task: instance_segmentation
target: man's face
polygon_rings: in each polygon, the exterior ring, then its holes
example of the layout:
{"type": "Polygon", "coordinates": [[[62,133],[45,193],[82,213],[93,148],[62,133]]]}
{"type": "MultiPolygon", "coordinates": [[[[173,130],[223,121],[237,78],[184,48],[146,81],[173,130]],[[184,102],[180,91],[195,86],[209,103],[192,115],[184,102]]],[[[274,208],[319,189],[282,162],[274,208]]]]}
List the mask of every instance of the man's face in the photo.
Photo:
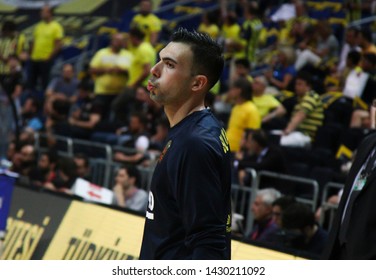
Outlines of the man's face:
{"type": "Polygon", "coordinates": [[[46,21],[50,19],[52,16],[52,15],[51,11],[49,7],[46,6],[42,8],[41,11],[40,15],[42,20],[46,21]]]}
{"type": "Polygon", "coordinates": [[[39,158],[38,165],[38,167],[42,170],[48,170],[50,166],[50,162],[48,156],[44,154],[39,158]]]}
{"type": "Polygon", "coordinates": [[[188,45],[181,43],[170,42],[160,53],[160,60],[151,70],[151,76],[149,80],[148,90],[150,91],[153,100],[162,105],[166,105],[179,106],[186,102],[191,96],[191,89],[193,85],[193,80],[194,76],[192,73],[192,51],[188,45]]]}
{"type": "Polygon", "coordinates": [[[86,176],[88,172],[88,169],[86,165],[85,164],[85,160],[81,158],[74,158],[75,164],[76,162],[77,170],[77,175],[82,178],[86,176]]]}
{"type": "Polygon", "coordinates": [[[151,11],[152,9],[152,5],[150,1],[141,1],[140,4],[140,14],[144,15],[148,15],[151,11]]]}
{"type": "Polygon", "coordinates": [[[112,49],[116,51],[118,51],[122,49],[124,45],[124,36],[121,34],[115,34],[112,36],[111,45],[112,49]]]}
{"type": "Polygon", "coordinates": [[[260,78],[255,78],[252,84],[253,93],[260,94],[262,94],[263,93],[265,89],[265,85],[261,80],[260,78]]]}
{"type": "Polygon", "coordinates": [[[353,30],[349,30],[346,32],[345,39],[346,43],[347,43],[352,46],[357,44],[358,39],[355,32],[353,30]]]}
{"type": "Polygon", "coordinates": [[[62,75],[64,79],[69,80],[73,78],[74,72],[72,65],[68,64],[63,67],[62,75]]]}
{"type": "Polygon", "coordinates": [[[260,221],[265,219],[269,217],[271,214],[271,206],[266,205],[262,200],[263,199],[259,196],[258,195],[255,199],[255,200],[252,205],[251,210],[254,216],[254,218],[256,221],[260,221]]]}
{"type": "Polygon", "coordinates": [[[301,79],[297,79],[295,83],[295,92],[299,97],[304,96],[306,92],[307,92],[311,89],[305,81],[301,79]]]}
{"type": "Polygon", "coordinates": [[[120,184],[122,187],[126,189],[127,188],[130,186],[130,179],[126,170],[127,169],[122,168],[121,170],[120,168],[115,179],[116,184],[120,184]]]}

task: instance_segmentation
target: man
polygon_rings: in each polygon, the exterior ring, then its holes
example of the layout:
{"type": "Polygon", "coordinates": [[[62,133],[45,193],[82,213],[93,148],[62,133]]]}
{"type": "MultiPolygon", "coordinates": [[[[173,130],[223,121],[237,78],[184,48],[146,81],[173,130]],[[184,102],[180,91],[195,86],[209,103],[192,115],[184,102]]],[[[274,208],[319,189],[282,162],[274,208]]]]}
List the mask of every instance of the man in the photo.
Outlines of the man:
{"type": "Polygon", "coordinates": [[[135,27],[140,28],[145,35],[146,35],[145,40],[150,43],[154,46],[156,45],[158,40],[159,34],[162,28],[162,22],[157,16],[152,13],[152,1],[148,0],[141,0],[139,7],[139,13],[134,16],[131,22],[131,28],[135,27]]]}
{"type": "Polygon", "coordinates": [[[41,79],[41,90],[44,91],[48,85],[50,72],[55,57],[60,51],[62,47],[62,40],[64,35],[64,31],[61,25],[57,21],[53,20],[53,15],[50,6],[44,6],[41,11],[41,17],[42,21],[37,24],[34,30],[29,73],[29,85],[32,90],[35,90],[39,79],[41,79]]]}
{"type": "Polygon", "coordinates": [[[283,146],[302,147],[309,147],[314,139],[318,128],[323,125],[324,115],[324,109],[319,95],[312,90],[312,84],[310,74],[306,72],[301,72],[296,76],[295,90],[298,100],[298,104],[295,105],[292,116],[284,131],[279,143],[283,146]]]}
{"type": "Polygon", "coordinates": [[[244,136],[245,130],[250,129],[259,129],[261,124],[261,120],[259,112],[253,102],[251,101],[252,97],[252,88],[251,84],[245,78],[235,81],[229,93],[229,97],[235,102],[235,106],[232,108],[228,124],[227,133],[229,142],[232,152],[236,152],[239,151],[241,142],[244,136]]]}
{"type": "Polygon", "coordinates": [[[118,206],[145,213],[148,202],[148,195],[146,191],[138,187],[140,182],[140,174],[135,166],[127,166],[129,167],[122,166],[118,171],[115,180],[115,185],[113,188],[115,198],[114,204],[118,206]]]}
{"type": "Polygon", "coordinates": [[[90,159],[89,158],[86,154],[82,153],[77,153],[79,154],[75,154],[73,159],[74,159],[75,162],[77,167],[77,176],[84,179],[88,181],[92,181],[91,180],[90,159]]]}
{"type": "Polygon", "coordinates": [[[140,29],[136,28],[132,28],[129,32],[129,36],[131,45],[130,49],[133,56],[132,64],[130,70],[130,74],[129,87],[136,88],[140,86],[147,86],[147,78],[149,75],[151,67],[155,63],[156,59],[156,53],[152,45],[148,42],[144,40],[145,35],[140,29]]]}
{"type": "Polygon", "coordinates": [[[362,54],[372,53],[376,54],[376,47],[374,43],[373,45],[372,31],[368,28],[364,28],[360,30],[358,37],[358,44],[361,48],[362,52],[362,54]]]}
{"type": "Polygon", "coordinates": [[[327,244],[328,234],[325,230],[316,223],[314,215],[310,207],[302,203],[296,202],[286,208],[282,214],[282,227],[284,234],[280,236],[282,243],[281,245],[288,248],[301,251],[312,257],[318,257],[322,252],[327,244]]]}
{"type": "MultiPolygon", "coordinates": [[[[100,50],[95,54],[90,63],[90,71],[94,78],[95,86],[94,90],[96,97],[95,99],[101,102],[103,106],[103,112],[109,112],[111,107],[112,102],[118,94],[122,93],[128,83],[129,77],[129,71],[132,61],[132,54],[128,51],[124,49],[124,35],[120,33],[115,33],[112,38],[110,47],[104,48],[100,50]]],[[[104,117],[108,117],[108,113],[107,115],[104,117]]]]}
{"type": "Polygon", "coordinates": [[[376,258],[376,248],[374,240],[374,234],[376,222],[375,207],[375,199],[376,195],[375,180],[376,175],[374,167],[376,152],[375,154],[376,134],[372,133],[364,139],[357,150],[357,153],[347,178],[336,216],[331,228],[329,235],[328,245],[324,251],[323,259],[367,259],[371,260],[376,258]]]}
{"type": "Polygon", "coordinates": [[[53,98],[58,96],[63,98],[67,98],[73,105],[77,99],[76,93],[79,81],[75,76],[74,68],[72,64],[63,64],[61,76],[53,78],[49,84],[46,91],[46,98],[53,98]]]}
{"type": "Polygon", "coordinates": [[[244,146],[245,150],[236,154],[235,158],[236,158],[238,165],[238,170],[239,182],[242,186],[243,184],[250,185],[248,175],[245,170],[247,168],[252,168],[258,171],[264,170],[273,172],[282,173],[287,173],[286,160],[282,151],[277,147],[270,145],[268,138],[265,132],[261,130],[257,130],[252,132],[249,132],[246,138],[244,146]]]}
{"type": "Polygon", "coordinates": [[[38,187],[42,187],[45,183],[50,182],[55,179],[56,175],[56,167],[58,160],[58,156],[56,152],[51,150],[52,151],[42,152],[38,160],[37,166],[32,169],[29,175],[31,181],[33,186],[38,187]]]}
{"type": "Polygon", "coordinates": [[[220,77],[224,63],[221,49],[208,35],[180,29],[172,35],[172,40],[159,54],[160,60],[151,70],[151,76],[148,86],[152,99],[163,106],[171,127],[165,147],[158,160],[152,180],[141,252],[140,259],[230,259],[231,245],[231,210],[230,193],[231,187],[230,164],[230,152],[225,132],[213,115],[204,105],[205,95],[220,77]]]}
{"type": "Polygon", "coordinates": [[[275,236],[274,235],[278,228],[274,221],[272,217],[272,203],[281,196],[280,192],[272,188],[266,188],[258,191],[255,199],[251,207],[251,209],[255,223],[252,231],[250,235],[250,239],[254,241],[264,242],[268,243],[273,242],[275,236]]]}
{"type": "Polygon", "coordinates": [[[342,48],[339,61],[337,68],[337,73],[341,75],[342,75],[346,67],[346,62],[348,54],[352,51],[356,51],[360,53],[361,49],[358,45],[358,38],[359,30],[355,27],[350,27],[346,30],[345,35],[345,43],[342,47],[342,48]]]}

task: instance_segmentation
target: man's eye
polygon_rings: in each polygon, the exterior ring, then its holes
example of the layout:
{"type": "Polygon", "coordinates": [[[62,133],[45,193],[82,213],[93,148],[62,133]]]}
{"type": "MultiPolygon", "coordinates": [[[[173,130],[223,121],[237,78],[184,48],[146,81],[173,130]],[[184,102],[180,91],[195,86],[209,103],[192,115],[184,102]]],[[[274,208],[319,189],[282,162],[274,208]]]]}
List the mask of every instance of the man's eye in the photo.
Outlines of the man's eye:
{"type": "Polygon", "coordinates": [[[168,62],[166,62],[166,66],[169,68],[174,68],[174,65],[172,63],[168,62]]]}

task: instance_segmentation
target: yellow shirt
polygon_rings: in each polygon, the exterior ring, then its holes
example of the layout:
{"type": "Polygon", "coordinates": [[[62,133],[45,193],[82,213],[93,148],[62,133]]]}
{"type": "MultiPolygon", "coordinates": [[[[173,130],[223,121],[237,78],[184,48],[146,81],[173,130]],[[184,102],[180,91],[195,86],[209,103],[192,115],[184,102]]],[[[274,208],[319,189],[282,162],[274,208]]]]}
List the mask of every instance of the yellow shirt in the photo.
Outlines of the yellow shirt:
{"type": "Polygon", "coordinates": [[[162,23],[160,19],[155,15],[150,13],[146,16],[144,16],[140,14],[135,15],[131,23],[131,27],[137,27],[141,29],[145,34],[145,41],[151,42],[150,41],[150,34],[152,33],[161,31],[162,27],[162,23]]]}
{"type": "MultiPolygon", "coordinates": [[[[222,28],[222,34],[225,39],[230,40],[234,42],[240,42],[241,40],[240,34],[241,30],[241,28],[239,24],[233,24],[231,25],[223,25],[222,28]]],[[[235,55],[237,57],[241,57],[243,52],[241,51],[236,52],[227,50],[225,54],[225,58],[229,58],[233,55],[235,55]]]]}
{"type": "Polygon", "coordinates": [[[208,25],[200,24],[198,28],[198,31],[202,33],[206,33],[207,34],[214,39],[217,39],[219,35],[219,28],[218,26],[214,24],[208,25]]]}
{"type": "Polygon", "coordinates": [[[33,33],[33,47],[31,57],[32,60],[45,60],[49,59],[55,47],[55,41],[63,38],[64,34],[63,28],[57,21],[53,21],[49,22],[41,21],[36,26],[33,33]]]}
{"type": "Polygon", "coordinates": [[[265,117],[270,111],[274,109],[280,105],[280,102],[273,96],[269,94],[265,94],[263,95],[258,97],[254,96],[253,97],[252,99],[260,114],[261,118],[265,117]]]}
{"type": "MultiPolygon", "coordinates": [[[[133,60],[132,63],[130,70],[130,78],[129,85],[133,85],[138,79],[142,73],[144,68],[145,63],[146,64],[150,64],[151,67],[155,64],[156,60],[156,52],[155,50],[149,42],[142,42],[139,47],[134,48],[130,49],[131,52],[133,56],[133,60]]],[[[142,83],[145,87],[147,84],[147,78],[142,83]]]]}
{"type": "MultiPolygon", "coordinates": [[[[95,54],[90,63],[90,67],[95,68],[107,68],[118,67],[124,70],[129,70],[132,62],[132,55],[128,50],[123,49],[118,53],[114,53],[111,48],[105,48],[100,50],[95,54]]],[[[96,94],[117,94],[122,92],[127,84],[127,79],[126,75],[122,74],[113,74],[108,73],[94,77],[95,86],[94,90],[96,94]]]]}
{"type": "Polygon", "coordinates": [[[232,109],[228,125],[227,131],[227,135],[230,146],[231,151],[235,152],[239,151],[242,138],[244,133],[246,129],[259,129],[261,125],[261,119],[258,110],[252,101],[247,101],[242,104],[236,105],[232,109]]]}

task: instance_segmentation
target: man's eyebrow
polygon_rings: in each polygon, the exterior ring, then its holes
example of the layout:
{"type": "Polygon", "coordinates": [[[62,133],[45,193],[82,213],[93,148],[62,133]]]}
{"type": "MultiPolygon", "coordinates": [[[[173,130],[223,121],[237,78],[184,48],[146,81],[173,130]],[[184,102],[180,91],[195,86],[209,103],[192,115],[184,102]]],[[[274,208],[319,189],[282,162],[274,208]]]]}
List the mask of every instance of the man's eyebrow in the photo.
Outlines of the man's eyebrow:
{"type": "Polygon", "coordinates": [[[178,64],[177,61],[170,57],[161,57],[161,60],[165,62],[167,61],[172,62],[175,64],[178,64]]]}

